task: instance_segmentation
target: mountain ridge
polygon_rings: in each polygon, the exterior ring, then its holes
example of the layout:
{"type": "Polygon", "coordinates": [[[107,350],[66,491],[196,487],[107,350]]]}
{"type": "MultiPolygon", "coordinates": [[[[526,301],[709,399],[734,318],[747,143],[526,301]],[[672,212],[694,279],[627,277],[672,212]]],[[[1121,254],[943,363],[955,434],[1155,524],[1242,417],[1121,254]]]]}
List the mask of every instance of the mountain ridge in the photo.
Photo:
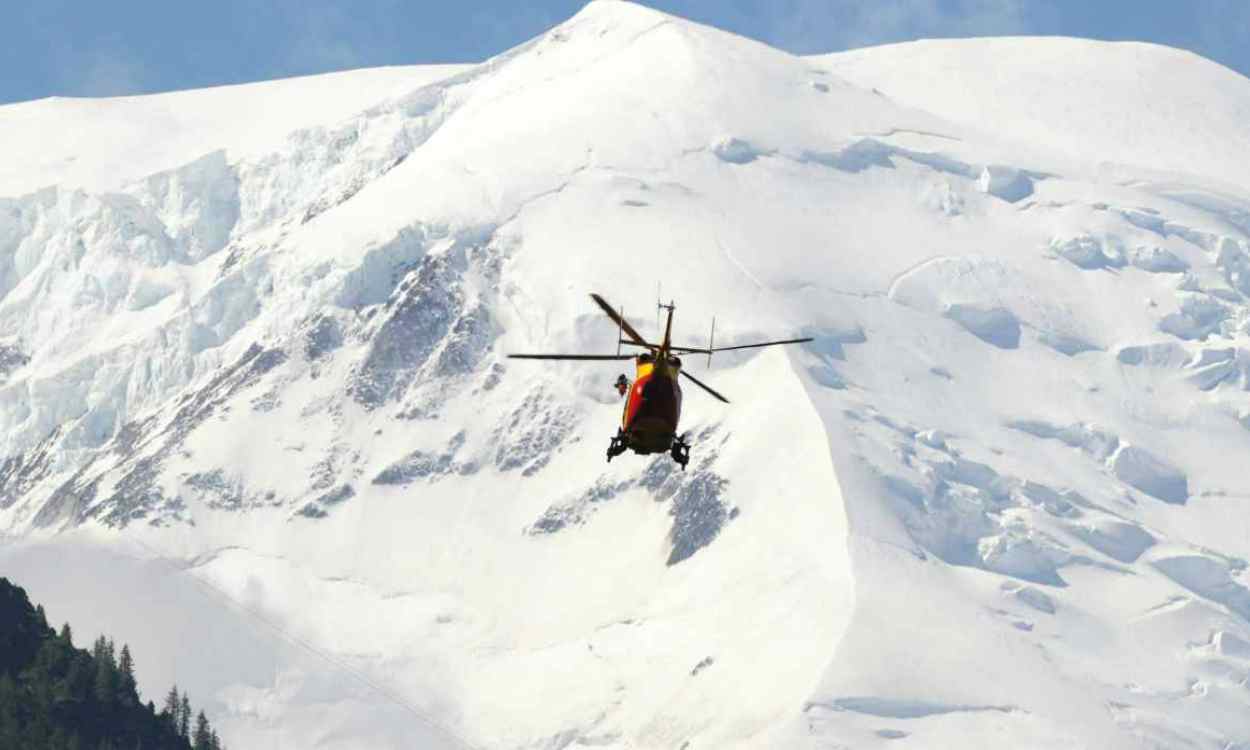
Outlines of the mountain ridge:
{"type": "MultiPolygon", "coordinates": [[[[167,633],[195,627],[165,612],[171,601],[230,637],[176,680],[205,697],[232,744],[405,747],[414,714],[429,717],[433,747],[443,726],[483,747],[819,747],[957,747],[1005,735],[1021,746],[1137,748],[1160,742],[1215,749],[1245,740],[1242,641],[1248,642],[1244,479],[1226,456],[1250,447],[1248,380],[1250,203],[1183,171],[1165,181],[1129,161],[1110,173],[1055,141],[1017,137],[1009,120],[972,116],[943,96],[954,84],[978,93],[980,70],[926,92],[874,87],[904,73],[879,51],[803,58],[637,6],[600,0],[551,31],[486,62],[390,95],[345,119],[298,129],[275,151],[242,153],[218,143],[192,161],[102,193],[60,186],[9,199],[0,218],[0,329],[5,463],[0,468],[0,560],[44,600],[72,608],[91,584],[163,591],[137,614],[102,606],[72,617],[129,637],[146,611],[167,633]],[[717,355],[706,378],[734,402],[729,409],[689,392],[683,425],[695,442],[688,473],[663,458],[601,462],[620,409],[605,368],[507,362],[508,350],[614,351],[616,329],[585,298],[599,290],[648,334],[656,276],[677,303],[677,336],[697,345],[716,314],[718,343],[792,331],[815,339],[796,351],[717,355]],[[272,631],[306,647],[300,654],[264,639],[272,631]],[[56,576],[56,559],[75,560],[75,577],[56,576]]],[[[1047,84],[1049,102],[1073,94],[1047,84]]]]}

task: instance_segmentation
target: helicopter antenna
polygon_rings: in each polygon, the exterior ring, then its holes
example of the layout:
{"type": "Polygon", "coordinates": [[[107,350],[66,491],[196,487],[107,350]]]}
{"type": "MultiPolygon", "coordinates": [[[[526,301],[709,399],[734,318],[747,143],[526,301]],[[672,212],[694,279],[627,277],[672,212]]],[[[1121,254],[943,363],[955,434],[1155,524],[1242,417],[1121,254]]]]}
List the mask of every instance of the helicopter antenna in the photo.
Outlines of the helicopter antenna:
{"type": "Polygon", "coordinates": [[[657,281],[657,326],[656,325],[657,337],[662,327],[661,318],[661,312],[662,308],[661,297],[662,282],[657,281]]]}
{"type": "Polygon", "coordinates": [[[715,315],[712,319],[711,331],[709,337],[707,366],[710,370],[711,365],[712,355],[714,348],[715,317],[715,315]]]}
{"type": "Polygon", "coordinates": [[[671,329],[673,313],[675,309],[675,303],[671,301],[666,305],[661,303],[657,303],[659,310],[668,310],[667,322],[664,327],[663,337],[660,349],[666,356],[671,350],[671,329]]]}
{"type": "Polygon", "coordinates": [[[617,341],[617,355],[620,355],[621,342],[624,336],[623,327],[624,316],[623,311],[624,309],[622,305],[619,310],[618,334],[617,341]]]}

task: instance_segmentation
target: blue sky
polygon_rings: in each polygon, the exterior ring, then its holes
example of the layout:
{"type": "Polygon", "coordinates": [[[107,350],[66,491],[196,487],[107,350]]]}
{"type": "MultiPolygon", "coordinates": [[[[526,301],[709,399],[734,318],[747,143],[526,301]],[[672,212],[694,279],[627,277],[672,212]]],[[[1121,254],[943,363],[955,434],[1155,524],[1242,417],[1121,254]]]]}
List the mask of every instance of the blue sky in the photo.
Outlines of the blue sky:
{"type": "MultiPolygon", "coordinates": [[[[583,0],[459,0],[455,2],[416,0],[216,0],[210,3],[185,0],[3,0],[0,34],[0,103],[57,95],[103,96],[208,86],[373,65],[477,61],[534,36],[578,11],[583,0]]],[[[1048,34],[1150,41],[1190,49],[1250,76],[1250,0],[643,0],[646,5],[717,26],[802,54],[925,37],[1021,34],[1048,34]]]]}

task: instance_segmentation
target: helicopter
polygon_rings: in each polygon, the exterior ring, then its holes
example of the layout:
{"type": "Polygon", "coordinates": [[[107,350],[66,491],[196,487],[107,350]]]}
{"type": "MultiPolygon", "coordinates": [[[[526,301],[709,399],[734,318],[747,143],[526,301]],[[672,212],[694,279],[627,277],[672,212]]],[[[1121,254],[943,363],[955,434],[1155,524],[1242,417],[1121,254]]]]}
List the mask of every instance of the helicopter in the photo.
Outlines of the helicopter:
{"type": "Polygon", "coordinates": [[[624,317],[623,310],[617,311],[600,294],[590,293],[592,300],[618,327],[617,354],[508,354],[513,359],[594,361],[635,360],[636,374],[632,384],[622,373],[614,385],[625,401],[621,424],[607,449],[607,462],[628,450],[640,455],[666,452],[684,470],[689,460],[690,445],[684,435],[677,436],[683,398],[679,377],[686,378],[721,402],[730,403],[727,398],[682,368],[682,361],[676,354],[707,354],[709,367],[714,352],[803,343],[813,340],[807,337],[722,347],[714,347],[715,321],[714,318],[707,348],[676,346],[670,341],[675,303],[657,303],[657,312],[668,311],[662,342],[658,344],[647,342],[624,317]],[[621,354],[620,345],[632,346],[645,350],[638,354],[621,354]]]}

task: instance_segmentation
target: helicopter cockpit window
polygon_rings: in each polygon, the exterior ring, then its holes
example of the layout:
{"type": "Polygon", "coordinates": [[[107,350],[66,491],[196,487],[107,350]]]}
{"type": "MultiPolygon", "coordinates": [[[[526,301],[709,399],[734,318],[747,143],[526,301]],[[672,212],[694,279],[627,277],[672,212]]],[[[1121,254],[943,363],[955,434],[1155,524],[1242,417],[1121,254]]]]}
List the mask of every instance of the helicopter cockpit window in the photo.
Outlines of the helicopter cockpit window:
{"type": "Polygon", "coordinates": [[[651,363],[655,361],[654,355],[649,352],[645,353],[641,354],[637,358],[640,363],[651,363]]]}

